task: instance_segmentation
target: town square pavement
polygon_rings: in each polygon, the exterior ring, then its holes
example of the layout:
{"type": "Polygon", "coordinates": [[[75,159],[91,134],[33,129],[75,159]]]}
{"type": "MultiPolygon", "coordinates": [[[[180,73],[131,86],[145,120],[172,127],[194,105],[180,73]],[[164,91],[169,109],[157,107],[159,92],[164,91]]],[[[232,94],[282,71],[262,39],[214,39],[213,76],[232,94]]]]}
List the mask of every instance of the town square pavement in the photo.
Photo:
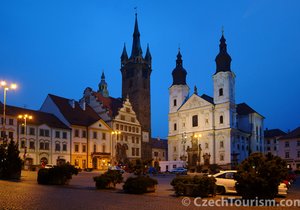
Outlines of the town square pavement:
{"type": "MultiPolygon", "coordinates": [[[[111,210],[142,209],[156,210],[173,209],[214,209],[218,208],[227,209],[258,209],[262,210],[267,209],[300,209],[300,206],[282,207],[244,207],[236,206],[215,207],[204,206],[206,201],[200,199],[181,197],[175,197],[170,182],[175,175],[158,175],[154,177],[158,179],[159,184],[157,188],[156,192],[142,195],[133,195],[122,193],[122,184],[119,184],[115,190],[96,190],[93,177],[100,174],[100,172],[82,172],[75,176],[67,186],[52,186],[38,185],[36,180],[37,178],[37,172],[22,171],[21,181],[10,181],[0,180],[0,209],[20,209],[29,210],[33,209],[50,210],[54,209],[63,210],[72,209],[76,210],[87,209],[111,210]]],[[[287,197],[283,198],[276,198],[278,202],[283,199],[300,199],[300,179],[298,176],[298,181],[292,186],[287,197]]],[[[216,196],[207,200],[215,201],[218,199],[225,199],[234,197],[238,199],[237,195],[227,195],[225,196],[216,196]]],[[[125,180],[130,174],[124,174],[125,180]]]]}

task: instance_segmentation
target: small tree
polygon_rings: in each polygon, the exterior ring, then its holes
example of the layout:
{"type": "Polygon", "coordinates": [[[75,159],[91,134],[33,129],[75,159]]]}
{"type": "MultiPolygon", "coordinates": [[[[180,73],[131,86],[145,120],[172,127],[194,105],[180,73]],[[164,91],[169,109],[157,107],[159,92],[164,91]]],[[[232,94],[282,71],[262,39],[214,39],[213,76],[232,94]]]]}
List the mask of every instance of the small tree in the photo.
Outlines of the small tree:
{"type": "Polygon", "coordinates": [[[236,177],[237,182],[236,187],[237,192],[245,199],[256,199],[254,198],[263,199],[273,199],[278,193],[278,187],[281,181],[286,177],[287,173],[287,166],[286,162],[279,157],[268,154],[265,156],[260,153],[252,153],[248,158],[244,160],[238,168],[238,171],[236,177]]]}

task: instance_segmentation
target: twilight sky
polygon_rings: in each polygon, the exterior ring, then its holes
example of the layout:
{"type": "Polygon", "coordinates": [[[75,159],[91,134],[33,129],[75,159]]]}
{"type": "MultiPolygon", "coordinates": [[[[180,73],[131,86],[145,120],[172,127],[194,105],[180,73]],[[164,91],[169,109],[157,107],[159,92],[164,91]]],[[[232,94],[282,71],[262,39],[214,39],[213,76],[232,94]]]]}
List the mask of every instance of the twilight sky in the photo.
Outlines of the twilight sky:
{"type": "MultiPolygon", "coordinates": [[[[152,56],[151,94],[152,126],[152,136],[166,138],[168,133],[168,89],[172,83],[171,73],[175,66],[176,56],[180,45],[183,60],[183,64],[188,73],[187,80],[192,95],[194,85],[198,86],[198,93],[213,96],[212,76],[215,72],[215,56],[217,55],[222,26],[227,40],[228,51],[232,58],[231,70],[236,74],[236,103],[245,102],[265,117],[265,128],[279,128],[285,131],[300,126],[300,111],[299,107],[300,97],[299,79],[300,45],[300,0],[232,0],[228,1],[172,0],[109,0],[91,0],[87,1],[77,0],[15,0],[11,1],[0,1],[0,80],[19,83],[19,90],[7,92],[7,104],[34,109],[39,109],[48,93],[78,100],[87,86],[96,91],[102,70],[104,70],[110,95],[114,97],[121,97],[120,56],[125,42],[128,54],[131,54],[132,37],[134,26],[134,7],[137,7],[139,28],[141,35],[141,43],[144,56],[148,42],[152,56]]],[[[3,103],[3,91],[1,90],[0,96],[3,103]]]]}

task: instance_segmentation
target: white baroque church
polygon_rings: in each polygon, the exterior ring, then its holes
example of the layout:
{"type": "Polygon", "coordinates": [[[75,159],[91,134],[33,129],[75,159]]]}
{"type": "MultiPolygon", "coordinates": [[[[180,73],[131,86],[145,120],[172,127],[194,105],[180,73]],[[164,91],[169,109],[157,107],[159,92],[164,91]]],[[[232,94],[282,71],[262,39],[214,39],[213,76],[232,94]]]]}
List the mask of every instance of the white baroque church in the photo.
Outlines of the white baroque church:
{"type": "Polygon", "coordinates": [[[212,164],[217,164],[224,168],[233,168],[253,152],[263,152],[263,127],[264,117],[257,112],[245,103],[236,104],[235,95],[235,80],[236,76],[231,69],[231,58],[227,51],[226,39],[222,33],[219,48],[219,53],[216,57],[216,71],[213,77],[213,97],[204,94],[198,95],[196,86],[192,95],[189,94],[190,89],[186,82],[187,71],[183,67],[182,56],[179,50],[176,62],[176,66],[172,73],[173,78],[173,82],[169,90],[169,121],[168,144],[168,161],[185,161],[190,169],[196,169],[198,165],[205,166],[212,164]]]}

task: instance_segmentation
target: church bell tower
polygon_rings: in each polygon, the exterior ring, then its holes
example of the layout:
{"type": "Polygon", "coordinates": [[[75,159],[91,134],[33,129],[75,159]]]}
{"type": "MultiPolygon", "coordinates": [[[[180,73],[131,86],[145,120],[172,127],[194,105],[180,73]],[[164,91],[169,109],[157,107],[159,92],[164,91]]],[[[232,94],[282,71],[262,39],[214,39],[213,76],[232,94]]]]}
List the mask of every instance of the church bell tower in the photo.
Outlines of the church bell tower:
{"type": "Polygon", "coordinates": [[[122,97],[125,98],[128,96],[131,103],[139,121],[142,127],[142,151],[141,153],[142,159],[152,159],[150,137],[151,139],[151,111],[150,102],[151,104],[150,95],[150,77],[152,70],[151,64],[152,62],[152,58],[148,44],[146,52],[144,58],[140,42],[140,34],[138,26],[137,14],[135,14],[135,24],[134,28],[132,48],[130,57],[128,57],[125,44],[123,50],[121,57],[122,88],[122,97]]]}

